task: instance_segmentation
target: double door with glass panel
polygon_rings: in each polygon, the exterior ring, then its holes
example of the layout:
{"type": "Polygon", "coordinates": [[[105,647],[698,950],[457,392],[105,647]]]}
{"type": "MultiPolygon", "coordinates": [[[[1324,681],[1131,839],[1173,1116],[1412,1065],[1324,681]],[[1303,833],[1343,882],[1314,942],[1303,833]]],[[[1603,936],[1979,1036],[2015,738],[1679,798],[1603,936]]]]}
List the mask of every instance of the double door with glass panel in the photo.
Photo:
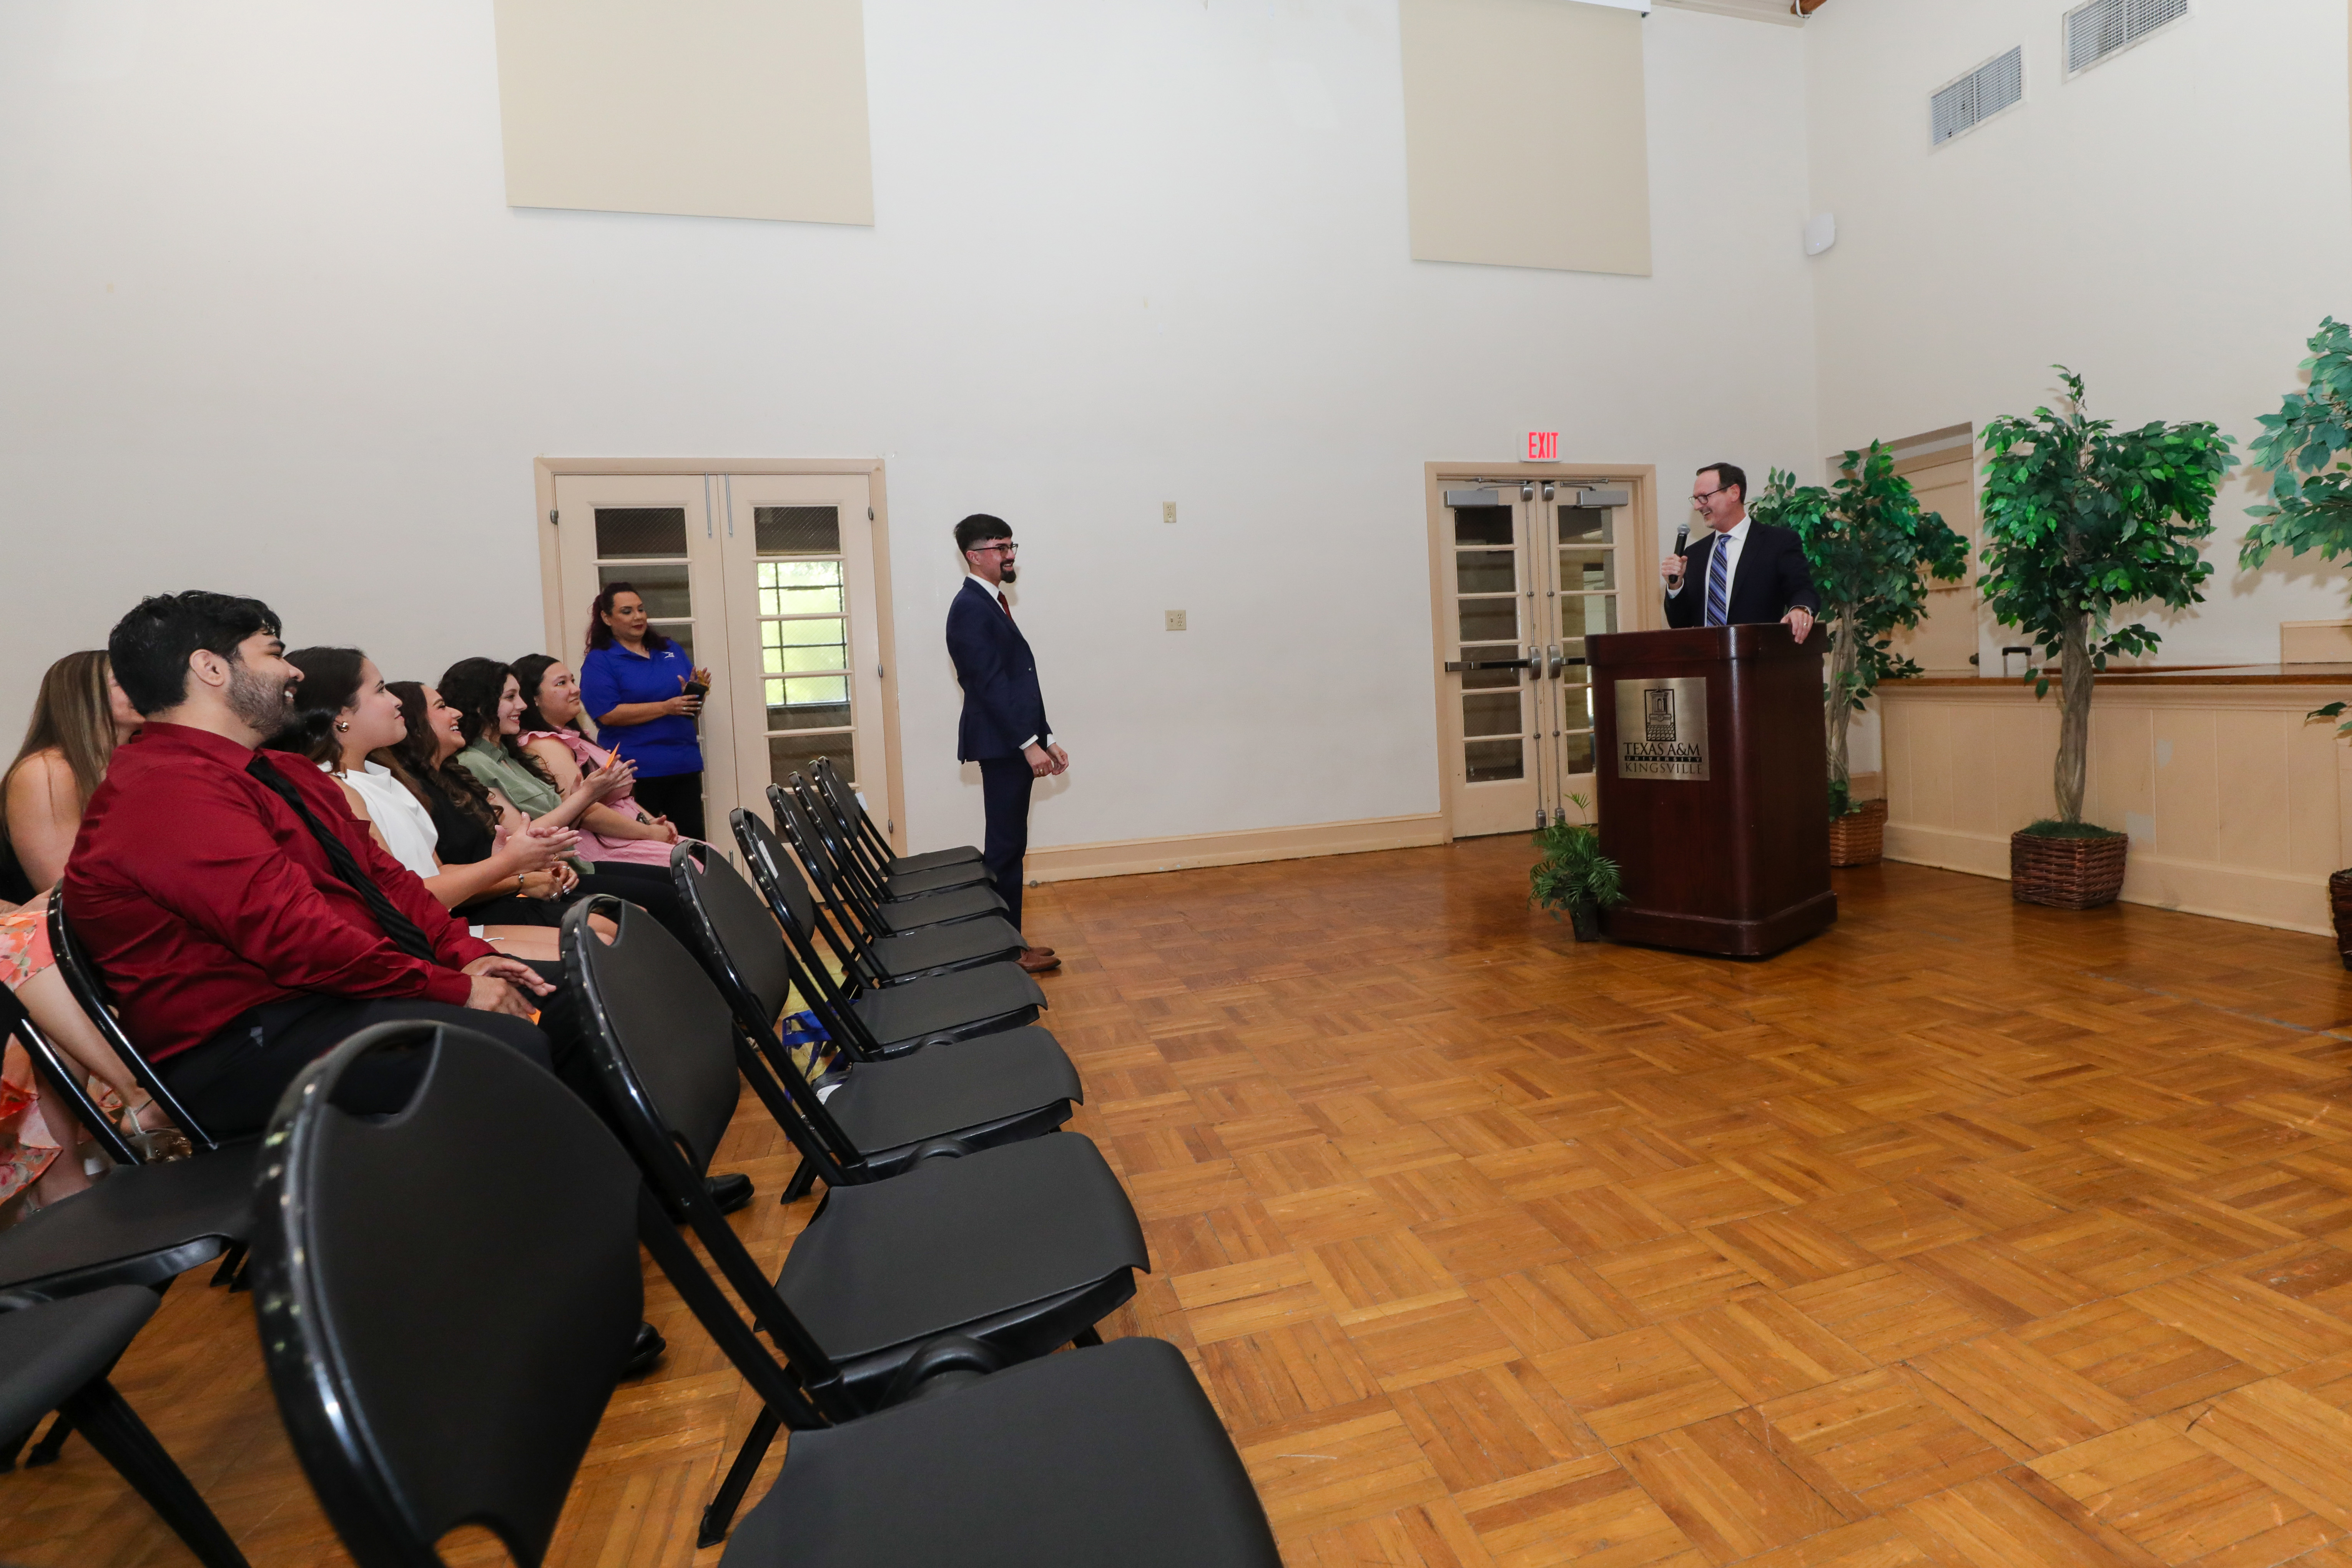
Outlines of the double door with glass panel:
{"type": "Polygon", "coordinates": [[[1460,722],[1444,742],[1453,751],[1452,830],[1457,837],[1528,829],[1570,815],[1573,795],[1591,798],[1593,709],[1583,658],[1586,635],[1618,630],[1622,519],[1631,504],[1631,488],[1593,481],[1454,485],[1445,488],[1441,563],[1447,641],[1441,691],[1460,722]]]}
{"type": "Polygon", "coordinates": [[[764,789],[824,755],[848,779],[877,789],[887,775],[879,636],[879,577],[866,476],[860,474],[559,475],[556,537],[565,647],[552,651],[577,668],[593,602],[608,584],[626,582],[644,597],[651,623],[713,673],[700,723],[707,816],[720,838],[727,811],[740,805],[765,816],[764,789]]]}

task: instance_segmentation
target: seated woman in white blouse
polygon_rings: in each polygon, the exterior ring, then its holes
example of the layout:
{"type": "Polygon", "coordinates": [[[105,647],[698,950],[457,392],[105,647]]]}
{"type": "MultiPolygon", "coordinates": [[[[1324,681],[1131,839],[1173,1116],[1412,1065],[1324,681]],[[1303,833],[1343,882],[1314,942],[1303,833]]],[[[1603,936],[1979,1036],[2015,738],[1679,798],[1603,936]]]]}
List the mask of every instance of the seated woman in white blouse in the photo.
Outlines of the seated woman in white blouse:
{"type": "MultiPolygon", "coordinates": [[[[500,831],[489,856],[469,864],[445,867],[436,854],[436,829],[425,805],[413,784],[371,754],[387,756],[407,735],[401,699],[387,689],[375,664],[357,648],[310,647],[286,656],[304,675],[295,690],[295,721],[272,746],[303,752],[341,783],[355,817],[371,825],[373,835],[391,855],[419,878],[445,908],[454,909],[504,895],[549,900],[562,897],[572,879],[562,861],[573,849],[578,834],[569,829],[500,831]]],[[[475,933],[525,961],[558,962],[558,931],[554,924],[493,925],[475,927],[475,933]]]]}

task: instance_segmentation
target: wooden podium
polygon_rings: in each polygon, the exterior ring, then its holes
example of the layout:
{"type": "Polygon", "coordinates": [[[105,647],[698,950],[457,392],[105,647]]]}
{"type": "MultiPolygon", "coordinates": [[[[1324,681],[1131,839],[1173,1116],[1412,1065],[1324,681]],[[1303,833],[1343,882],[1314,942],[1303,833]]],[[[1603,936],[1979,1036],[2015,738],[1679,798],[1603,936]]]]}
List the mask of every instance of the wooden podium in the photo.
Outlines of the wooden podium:
{"type": "Polygon", "coordinates": [[[1837,917],[1829,872],[1822,657],[1827,634],[1818,629],[1802,647],[1783,623],[1597,635],[1586,638],[1595,719],[1596,777],[1601,850],[1620,863],[1628,903],[1607,913],[1606,929],[1612,938],[1685,951],[1750,958],[1778,952],[1827,928],[1837,917]]]}

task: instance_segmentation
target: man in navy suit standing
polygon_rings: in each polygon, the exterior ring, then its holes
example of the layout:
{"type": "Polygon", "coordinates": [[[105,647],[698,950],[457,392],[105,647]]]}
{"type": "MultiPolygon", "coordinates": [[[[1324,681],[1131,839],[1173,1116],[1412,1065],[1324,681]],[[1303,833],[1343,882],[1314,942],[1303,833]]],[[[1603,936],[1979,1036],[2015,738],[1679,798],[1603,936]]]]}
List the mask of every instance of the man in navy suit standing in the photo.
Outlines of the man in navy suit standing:
{"type": "MultiPolygon", "coordinates": [[[[959,733],[959,761],[977,761],[982,773],[985,815],[983,860],[1014,926],[1021,922],[1029,808],[1034,780],[1065,773],[1068,754],[1055,742],[1045,714],[1032,650],[1014,622],[1004,589],[1017,580],[1016,550],[1010,527],[998,517],[973,513],[956,525],[955,537],[969,573],[950,604],[946,630],[948,646],[964,697],[959,733]]],[[[1035,973],[1059,965],[1052,949],[1029,946],[1019,960],[1024,969],[1035,973]]]]}
{"type": "Polygon", "coordinates": [[[1665,612],[1669,626],[1690,627],[1780,621],[1788,623],[1798,644],[1805,642],[1822,605],[1799,537],[1793,530],[1753,521],[1745,510],[1746,476],[1741,468],[1717,462],[1698,470],[1693,486],[1693,506],[1712,531],[1686,552],[1668,557],[1660,564],[1666,589],[1665,612]]]}

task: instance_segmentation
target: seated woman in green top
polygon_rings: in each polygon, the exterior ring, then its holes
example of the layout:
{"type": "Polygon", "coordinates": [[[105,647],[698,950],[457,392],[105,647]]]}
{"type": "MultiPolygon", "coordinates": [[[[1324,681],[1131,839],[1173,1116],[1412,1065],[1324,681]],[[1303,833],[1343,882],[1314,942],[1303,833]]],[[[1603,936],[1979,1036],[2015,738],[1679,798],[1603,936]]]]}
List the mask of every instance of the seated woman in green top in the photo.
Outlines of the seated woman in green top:
{"type": "MultiPolygon", "coordinates": [[[[438,684],[441,700],[457,711],[466,745],[453,760],[486,788],[496,791],[530,818],[534,826],[574,827],[608,796],[626,793],[635,771],[625,759],[584,773],[570,791],[561,790],[541,763],[521,749],[518,740],[524,700],[513,671],[502,661],[475,657],[458,661],[444,673],[438,684]]],[[[616,861],[597,861],[579,879],[579,894],[609,893],[641,906],[691,948],[696,938],[666,868],[616,861]]]]}

